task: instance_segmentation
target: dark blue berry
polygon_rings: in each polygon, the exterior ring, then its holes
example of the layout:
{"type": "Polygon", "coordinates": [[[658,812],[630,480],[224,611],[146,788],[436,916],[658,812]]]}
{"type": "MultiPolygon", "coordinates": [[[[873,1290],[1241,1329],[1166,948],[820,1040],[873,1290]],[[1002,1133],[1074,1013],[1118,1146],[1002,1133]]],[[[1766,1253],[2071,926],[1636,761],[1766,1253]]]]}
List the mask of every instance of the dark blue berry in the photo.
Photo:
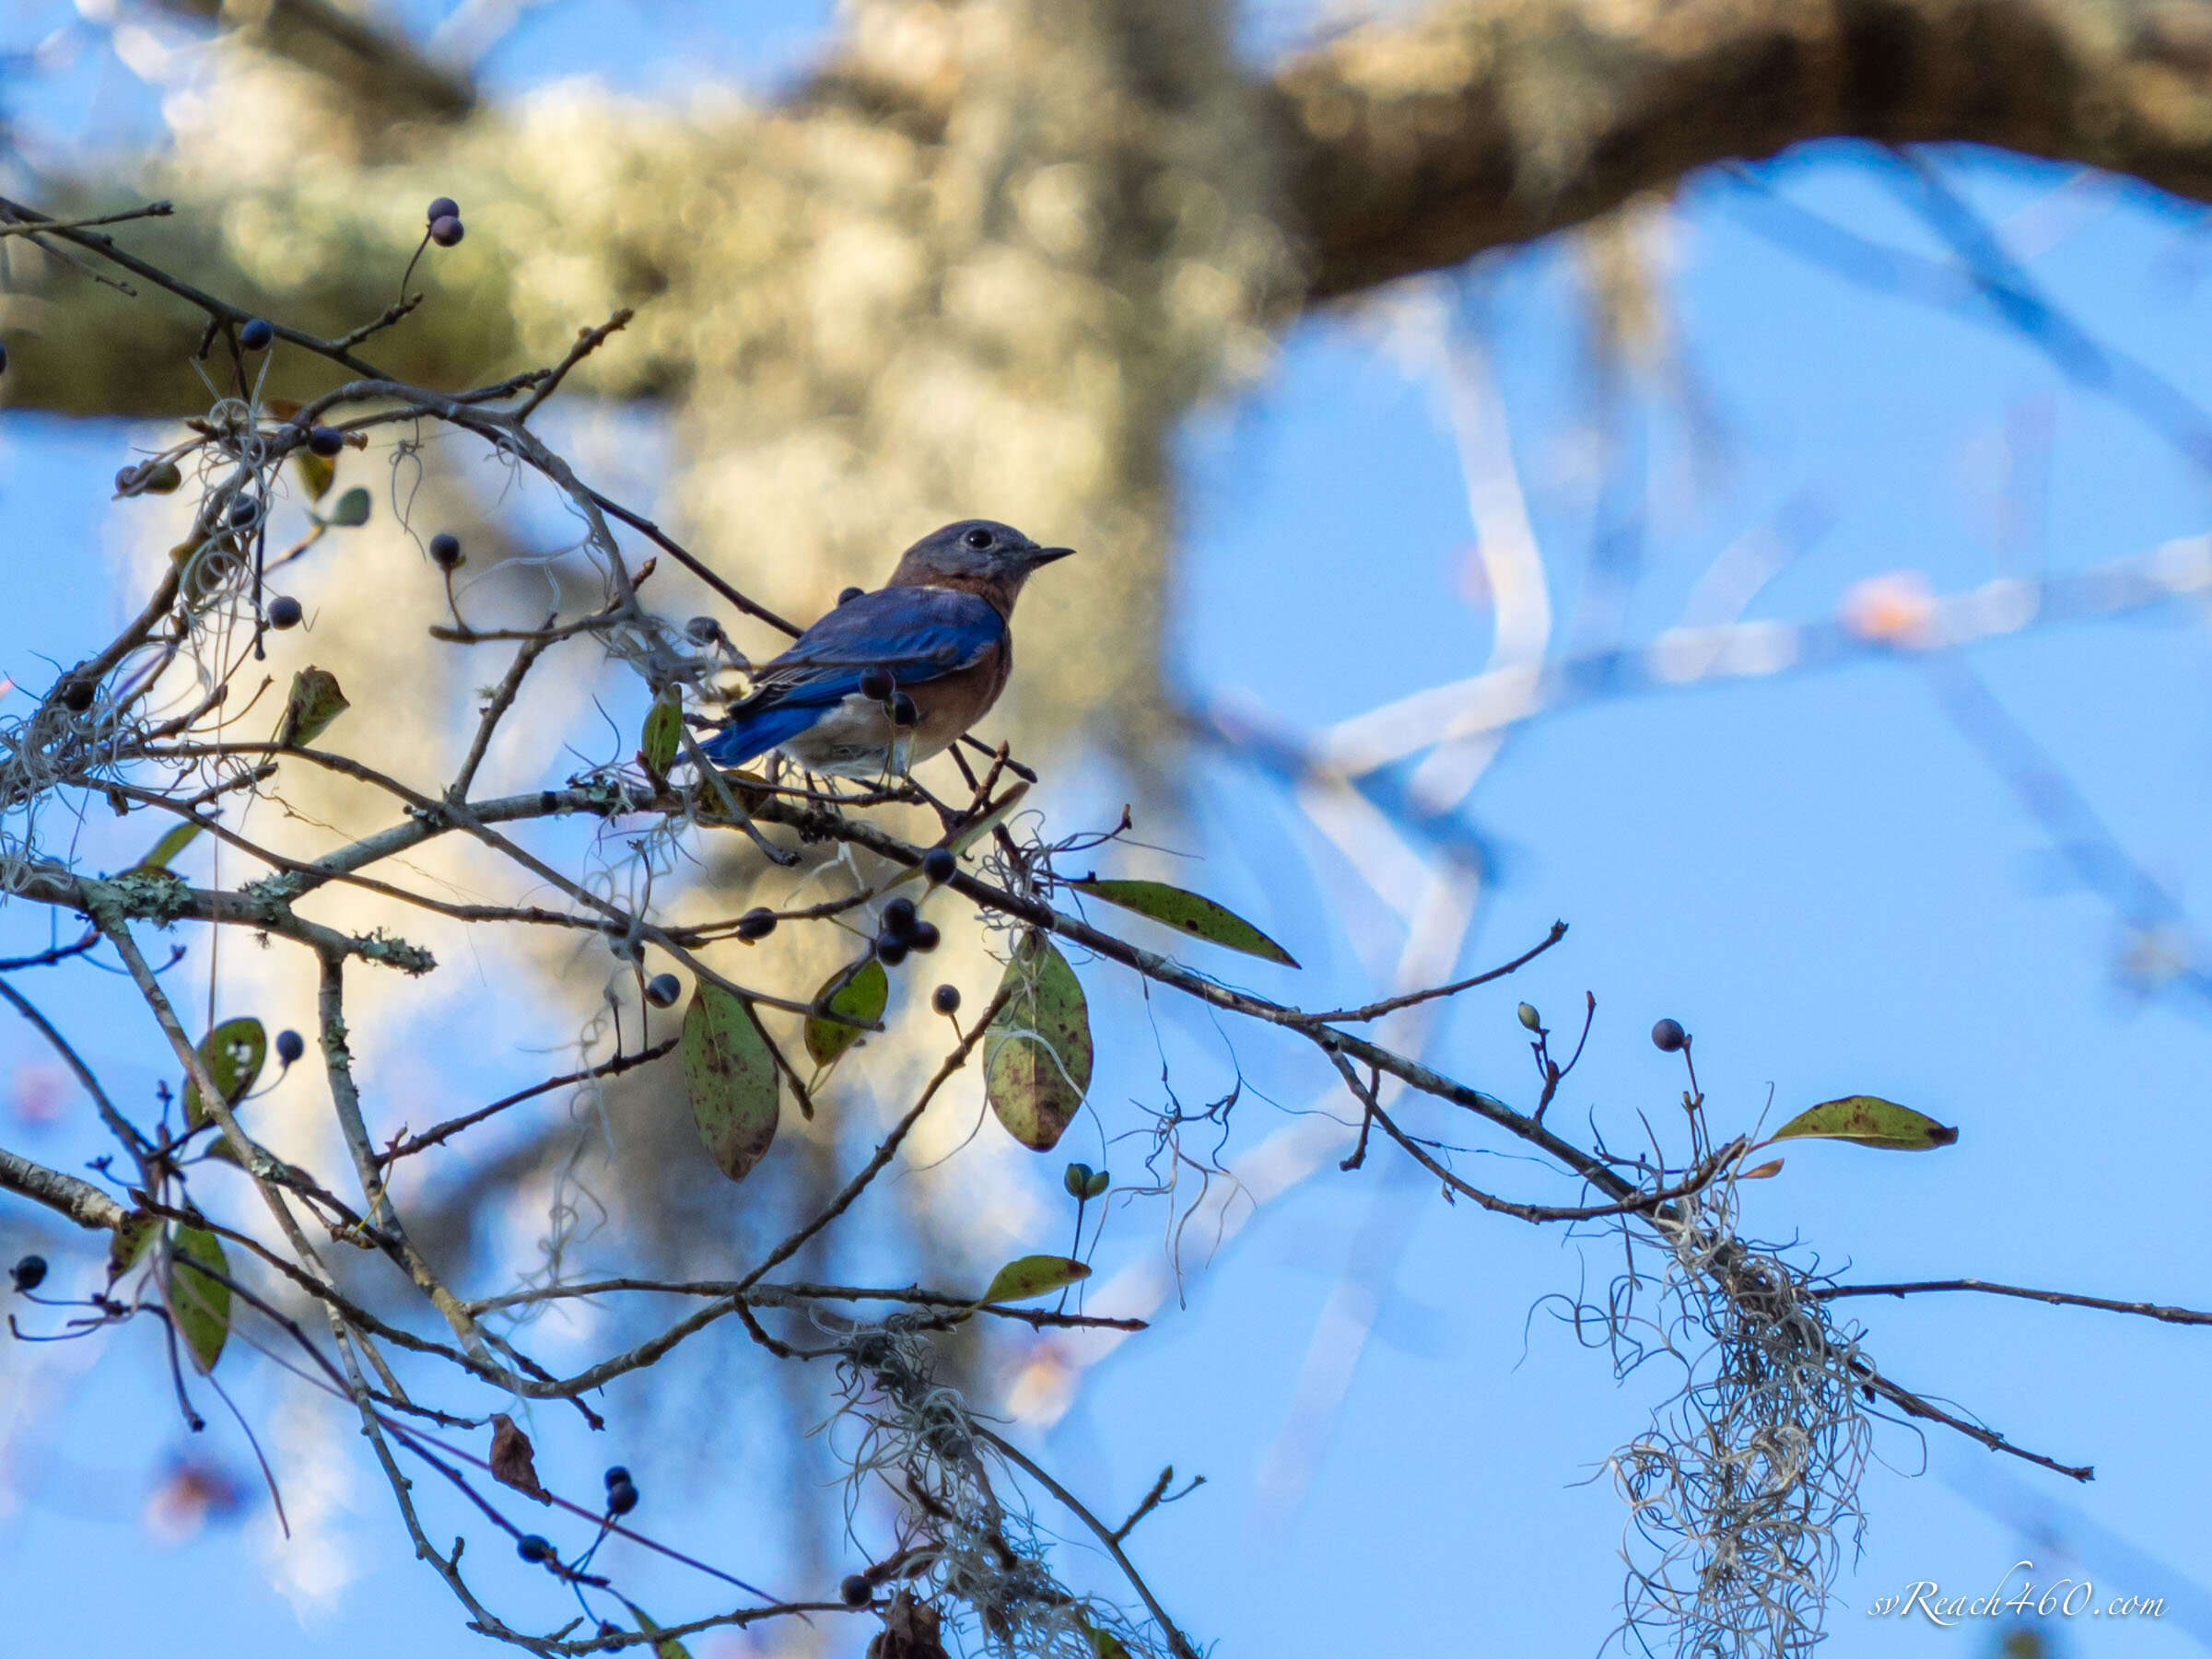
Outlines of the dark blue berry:
{"type": "Polygon", "coordinates": [[[460,243],[464,237],[464,228],[461,219],[456,215],[444,215],[431,221],[429,228],[429,239],[441,248],[451,248],[460,243]]]}
{"type": "Polygon", "coordinates": [[[911,940],[918,921],[916,906],[912,901],[902,896],[891,900],[884,905],[881,917],[881,930],[885,937],[904,941],[911,940]]]}
{"type": "Polygon", "coordinates": [[[932,992],[931,1006],[938,1014],[949,1016],[956,1012],[961,1003],[961,993],[957,987],[950,984],[940,984],[932,992]]]}
{"type": "Polygon", "coordinates": [[[907,959],[909,948],[906,942],[889,938],[879,938],[875,945],[875,954],[885,967],[897,967],[907,959]]]}
{"type": "Polygon", "coordinates": [[[940,847],[930,849],[922,858],[921,868],[927,879],[933,883],[941,883],[950,881],[957,870],[957,859],[951,849],[940,847]]]}
{"type": "Polygon", "coordinates": [[[763,939],[774,932],[778,919],[773,912],[764,907],[755,907],[739,918],[737,931],[739,939],[750,941],[763,939]]]}
{"type": "Polygon", "coordinates": [[[279,1033],[275,1041],[275,1049],[280,1061],[287,1066],[297,1062],[304,1056],[305,1043],[300,1034],[295,1030],[286,1029],[279,1033]]]}
{"type": "Polygon", "coordinates": [[[881,702],[891,696],[895,685],[895,677],[889,670],[880,667],[872,667],[863,671],[859,678],[858,687],[861,695],[872,701],[881,702]]]}
{"type": "Polygon", "coordinates": [[[610,1513],[616,1515],[626,1515],[637,1507],[640,1496],[634,1484],[626,1481],[609,1488],[607,1491],[607,1507],[610,1513]]]}
{"type": "Polygon", "coordinates": [[[625,1466],[613,1466],[606,1470],[603,1477],[603,1485],[610,1490],[618,1485],[632,1484],[632,1477],[625,1466]]]}
{"type": "Polygon", "coordinates": [[[303,608],[297,597],[283,595],[273,599],[266,609],[270,626],[281,631],[298,625],[303,619],[303,608]]]}
{"type": "Polygon", "coordinates": [[[440,196],[430,203],[427,211],[426,218],[427,223],[433,223],[441,218],[458,218],[460,212],[459,204],[451,197],[440,196]]]}
{"type": "Polygon", "coordinates": [[[518,1540],[517,1553],[526,1562],[542,1563],[555,1560],[555,1551],[548,1540],[539,1535],[525,1535],[518,1540]]]}
{"type": "Polygon", "coordinates": [[[681,981],[673,974],[661,974],[648,980],[644,992],[645,999],[652,1007],[662,1008],[673,1006],[680,997],[682,989],[681,981]]]}
{"type": "Polygon", "coordinates": [[[722,629],[718,620],[711,616],[700,615],[689,619],[685,625],[685,632],[691,640],[698,644],[710,644],[722,637],[722,629]]]}
{"type": "Polygon", "coordinates": [[[927,921],[919,921],[915,925],[907,940],[910,948],[916,952],[927,953],[936,949],[942,939],[940,929],[933,924],[927,921]]]}
{"type": "Polygon", "coordinates": [[[864,1574],[856,1573],[848,1576],[841,1582],[839,1593],[841,1600],[849,1607],[857,1608],[867,1606],[873,1600],[874,1587],[871,1580],[864,1574]]]}
{"type": "Polygon", "coordinates": [[[274,326],[265,320],[257,318],[246,322],[240,331],[239,341],[244,350],[257,352],[268,346],[275,338],[274,326]]]}
{"type": "Polygon", "coordinates": [[[902,729],[911,728],[919,723],[919,716],[918,706],[909,695],[902,692],[895,695],[891,701],[890,716],[894,726],[902,729]]]}
{"type": "Polygon", "coordinates": [[[864,595],[866,590],[857,586],[849,586],[840,590],[836,603],[840,607],[864,595]]]}
{"type": "Polygon", "coordinates": [[[255,523],[260,512],[259,505],[252,497],[241,495],[231,501],[228,516],[230,526],[235,529],[242,529],[255,523]]]}
{"type": "Polygon", "coordinates": [[[1656,1046],[1666,1052],[1675,1052],[1683,1048],[1688,1041],[1688,1035],[1679,1022],[1669,1017],[1657,1022],[1652,1029],[1652,1039],[1656,1046]]]}
{"type": "Polygon", "coordinates": [[[345,434],[338,429],[328,426],[318,426],[310,429],[306,442],[311,452],[325,459],[334,458],[341,452],[345,443],[345,434]]]}
{"type": "Polygon", "coordinates": [[[448,571],[455,569],[463,562],[464,555],[458,537],[450,532],[439,532],[432,537],[428,544],[428,555],[439,567],[448,571]]]}
{"type": "Polygon", "coordinates": [[[36,1255],[27,1255],[17,1261],[9,1272],[15,1290],[19,1292],[29,1292],[38,1288],[45,1280],[49,1266],[43,1258],[36,1255]]]}

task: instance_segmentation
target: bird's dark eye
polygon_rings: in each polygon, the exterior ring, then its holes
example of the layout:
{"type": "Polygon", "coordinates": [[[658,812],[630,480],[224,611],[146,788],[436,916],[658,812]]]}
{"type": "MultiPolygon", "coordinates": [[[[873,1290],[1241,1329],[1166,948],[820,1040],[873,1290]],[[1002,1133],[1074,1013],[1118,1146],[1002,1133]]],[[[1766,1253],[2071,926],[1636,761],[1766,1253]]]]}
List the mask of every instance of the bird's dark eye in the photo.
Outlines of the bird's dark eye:
{"type": "Polygon", "coordinates": [[[988,548],[992,544],[993,538],[991,532],[980,528],[968,531],[964,539],[967,545],[977,550],[988,548]]]}

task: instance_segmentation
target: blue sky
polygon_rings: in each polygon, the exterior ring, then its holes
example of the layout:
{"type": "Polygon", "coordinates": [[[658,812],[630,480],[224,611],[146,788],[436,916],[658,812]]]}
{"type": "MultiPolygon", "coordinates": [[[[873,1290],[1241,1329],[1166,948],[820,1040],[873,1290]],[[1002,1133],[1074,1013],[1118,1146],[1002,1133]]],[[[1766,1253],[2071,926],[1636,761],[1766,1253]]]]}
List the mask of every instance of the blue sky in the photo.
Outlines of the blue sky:
{"type": "MultiPolygon", "coordinates": [[[[1567,918],[1570,940],[1499,995],[1454,1013],[1436,1049],[1449,1070],[1519,1096],[1527,1063],[1514,998],[1560,1016],[1594,990],[1598,1032],[1555,1112],[1623,1139],[1680,1083],[1643,1034],[1664,1012],[1695,1031],[1701,1078],[1728,1128],[1846,1092],[1885,1093],[1962,1127],[1957,1147],[1921,1158],[1802,1145],[1781,1178],[1747,1191],[1747,1225],[1874,1279],[1971,1276],[2203,1307],[2212,1303],[2200,1170],[2211,1154],[2212,1008],[2121,983],[2119,919],[2069,882],[2049,842],[1906,660],[1873,655],[1820,673],[1585,702],[1517,733],[1469,809],[1498,862],[1470,957],[1503,959],[1567,918]]],[[[1210,1483],[1140,1531],[1138,1555],[1183,1623],[1235,1653],[1596,1651],[1618,1604],[1621,1505],[1594,1470],[1649,1412],[1648,1381],[1621,1384],[1531,1304],[1609,1268],[1560,1233],[1447,1207],[1382,1158],[1283,1199],[1193,1282],[1189,1304],[1097,1372],[1047,1450],[1077,1490],[1137,1497],[1165,1461],[1210,1483]],[[1302,1507],[1285,1515],[1254,1502],[1323,1307],[1355,1250],[1392,1259],[1383,1309],[1302,1507]]],[[[1718,547],[1805,494],[1831,522],[1757,602],[1755,615],[1820,619],[1861,578],[1903,567],[1955,590],[2028,554],[1993,530],[2007,433],[2048,419],[2050,459],[2038,557],[2073,570],[2208,528],[2206,479],[2136,414],[2068,382],[2043,354],[1981,309],[1870,290],[1775,244],[1773,209],[1743,182],[1709,177],[1682,193],[1667,292],[1684,367],[1710,402],[1715,477],[1693,509],[1654,529],[1629,636],[1668,626],[1718,547]]],[[[1835,1655],[1984,1653],[1990,1633],[1876,1621],[1864,1609],[1916,1580],[1979,1593],[2019,1560],[2171,1602],[2167,1618],[2066,1622],[2066,1651],[2085,1656],[2186,1654],[2212,1643],[2206,1333],[2089,1313],[1957,1297],[1855,1306],[1884,1369],[2036,1448],[2099,1469],[2084,1489],[1944,1438],[1885,1429],[1865,1491],[1868,1527],[1831,1624],[1835,1655]]],[[[1245,691],[1292,726],[1323,723],[1481,666],[1489,625],[1458,579],[1473,529],[1435,386],[1399,369],[1358,320],[1321,318],[1294,330],[1265,384],[1194,419],[1182,447],[1188,523],[1175,663],[1193,693],[1245,691]]],[[[136,1519],[149,1474],[178,1444],[146,1333],[131,1330],[69,1387],[0,1505],[0,1583],[27,1648],[114,1645],[157,1633],[175,1658],[302,1651],[302,1641],[455,1655],[480,1648],[368,1490],[349,1537],[367,1571],[307,1632],[235,1529],[163,1549],[136,1519]]],[[[2053,627],[1975,649],[1972,667],[2092,802],[2118,841],[2184,901],[2199,900],[2212,778],[2206,637],[2194,605],[2053,627]]],[[[2029,268],[2091,333],[2212,400],[2212,299],[2197,277],[2196,215],[2128,187],[2070,187],[2066,173],[1983,158],[1945,162],[1985,217],[2047,242],[2029,268]]],[[[1539,535],[1563,601],[1585,562],[1591,516],[1574,464],[1588,404],[1577,271],[1556,248],[1486,263],[1458,298],[1490,345],[1539,535]]],[[[19,575],[0,629],[0,670],[77,650],[118,609],[98,547],[121,430],[0,417],[0,517],[15,555],[82,554],[19,575]]],[[[768,84],[803,60],[809,8],[592,6],[535,13],[491,63],[496,86],[592,67],[650,85],[673,60],[768,84]],[[591,64],[605,40],[629,41],[634,62],[591,64]]],[[[1355,998],[1375,989],[1346,934],[1313,915],[1317,856],[1265,783],[1232,767],[1199,778],[1206,881],[1308,961],[1301,997],[1355,998]]],[[[1760,171],[1769,185],[1859,235],[1942,259],[1879,158],[1834,146],[1760,171]]],[[[744,1568],[762,1548],[742,1482],[711,1490],[650,1446],[626,1456],[707,1555],[744,1568]]],[[[42,96],[54,134],[128,131],[129,88],[91,64],[42,96]]],[[[1236,1055],[1279,1100],[1301,1104],[1327,1082],[1305,1059],[1240,1036],[1236,1055]]],[[[541,1434],[541,1466],[583,1487],[608,1452],[558,1429],[541,1434]]],[[[1148,1052],[1105,1064],[1094,1098],[1157,1100],[1148,1052]]],[[[664,1612],[712,1604],[693,1580],[638,1564],[638,1595],[664,1612]]],[[[1655,455],[1688,453],[1679,406],[1641,403],[1655,455]]],[[[0,1116],[23,1151],[64,1158],[74,1139],[0,1116]]],[[[119,1087],[150,1087],[158,1057],[146,1046],[117,1054],[119,1087]]],[[[1138,1017],[1127,988],[1096,976],[1102,1021],[1138,1017]]],[[[54,1016],[87,1030],[106,1004],[58,996],[54,1016]]],[[[1154,1248],[1142,1220],[1117,1223],[1111,1253],[1154,1248]]],[[[35,1055],[20,1029],[0,1027],[0,1069],[35,1055]]],[[[1203,1094],[1203,1031],[1175,1028],[1197,1059],[1188,1092],[1203,1094]]]]}

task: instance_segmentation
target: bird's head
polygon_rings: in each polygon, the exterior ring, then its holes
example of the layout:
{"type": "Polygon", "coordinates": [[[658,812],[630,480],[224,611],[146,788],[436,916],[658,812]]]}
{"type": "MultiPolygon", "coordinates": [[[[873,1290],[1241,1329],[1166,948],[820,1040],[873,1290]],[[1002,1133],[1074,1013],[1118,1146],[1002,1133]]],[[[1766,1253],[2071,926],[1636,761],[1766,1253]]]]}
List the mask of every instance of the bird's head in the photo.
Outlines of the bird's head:
{"type": "Polygon", "coordinates": [[[987,520],[966,520],[949,524],[923,538],[907,550],[889,580],[891,586],[942,586],[983,593],[1010,608],[1026,578],[1036,569],[1072,554],[1073,548],[1041,545],[1009,525],[987,520]]]}

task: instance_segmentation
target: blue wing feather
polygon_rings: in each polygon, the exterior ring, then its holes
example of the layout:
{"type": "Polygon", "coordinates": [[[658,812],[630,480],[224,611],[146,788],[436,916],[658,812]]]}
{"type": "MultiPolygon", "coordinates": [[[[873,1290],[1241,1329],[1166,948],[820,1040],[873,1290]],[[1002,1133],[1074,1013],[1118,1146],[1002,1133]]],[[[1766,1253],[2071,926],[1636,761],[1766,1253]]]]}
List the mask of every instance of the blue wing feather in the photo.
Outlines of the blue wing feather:
{"type": "Polygon", "coordinates": [[[719,765],[743,765],[808,730],[821,716],[858,692],[860,675],[872,666],[890,670],[901,685],[915,685],[973,665],[1006,636],[1006,621],[989,602],[974,594],[936,588],[901,587],[863,594],[825,615],[755,676],[754,693],[732,709],[727,727],[701,748],[719,765]]]}

